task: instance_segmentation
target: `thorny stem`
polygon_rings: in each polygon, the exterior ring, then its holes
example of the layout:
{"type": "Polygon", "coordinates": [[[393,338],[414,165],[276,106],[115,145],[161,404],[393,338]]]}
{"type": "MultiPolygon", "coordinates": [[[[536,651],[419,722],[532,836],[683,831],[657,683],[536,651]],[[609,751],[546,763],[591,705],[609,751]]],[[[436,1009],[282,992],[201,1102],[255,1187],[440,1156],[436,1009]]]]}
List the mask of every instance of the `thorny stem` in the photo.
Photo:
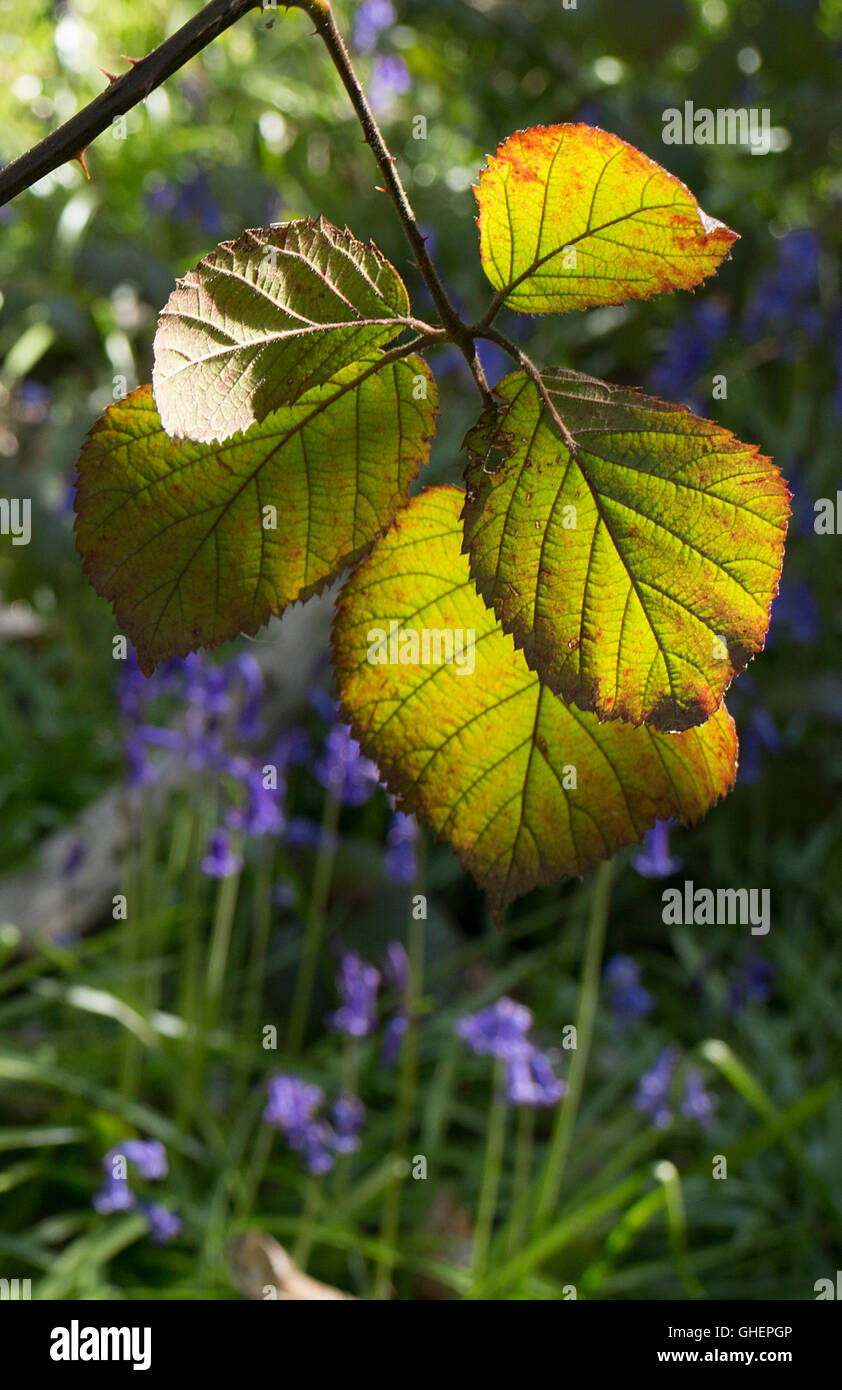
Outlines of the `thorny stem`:
{"type": "Polygon", "coordinates": [[[297,0],[315,23],[316,31],[326,47],[348,95],[384,180],[415,256],[418,267],[449,336],[464,355],[486,404],[491,405],[491,393],[476,351],[476,336],[464,322],[452,304],[434,266],[396,166],[395,160],[388,148],[352,64],[345,44],[336,26],[328,0],[297,0]]]}
{"type": "Polygon", "coordinates": [[[212,0],[204,8],[155,50],[140,61],[131,60],[132,66],[127,73],[110,79],[108,86],[97,98],[31,149],[0,171],[0,207],[58,167],[83,155],[91,141],[111,126],[115,118],[128,112],[188,61],[245,14],[261,4],[261,0],[212,0]]]}
{"type": "Polygon", "coordinates": [[[493,342],[504,350],[519,364],[535,386],[541,400],[569,452],[576,462],[581,465],[577,444],[558,412],[539,370],[533,361],[513,342],[497,331],[490,328],[485,328],[477,332],[477,336],[493,342]]]}

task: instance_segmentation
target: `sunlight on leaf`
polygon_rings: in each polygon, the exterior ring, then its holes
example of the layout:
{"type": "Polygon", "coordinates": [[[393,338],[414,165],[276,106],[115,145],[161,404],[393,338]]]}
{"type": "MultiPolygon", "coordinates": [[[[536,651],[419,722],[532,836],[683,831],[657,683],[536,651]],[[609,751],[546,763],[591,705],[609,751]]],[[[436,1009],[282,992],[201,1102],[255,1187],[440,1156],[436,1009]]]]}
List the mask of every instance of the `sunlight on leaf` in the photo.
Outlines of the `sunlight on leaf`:
{"type": "Polygon", "coordinates": [[[160,660],[224,642],[242,632],[251,634],[291,602],[319,591],[365,550],[404,501],[421,462],[426,462],[437,410],[435,386],[427,366],[415,355],[379,368],[377,354],[224,444],[212,445],[173,441],[164,431],[148,385],[109,407],[91,431],[78,462],[76,544],[95,589],[112,602],[118,623],[137,646],[139,666],[148,675],[160,660]],[[361,364],[372,373],[362,380],[361,364]]]}
{"type": "Polygon", "coordinates": [[[406,290],[396,271],[372,244],[365,245],[323,220],[303,219],[280,226],[245,231],[235,242],[224,242],[179,281],[160,316],[154,346],[153,394],[163,425],[170,436],[206,442],[225,439],[333,377],[337,371],[398,335],[410,307],[406,290]]]}
{"type": "Polygon", "coordinates": [[[737,737],[724,707],[704,727],[670,735],[617,722],[605,723],[564,703],[539,681],[477,594],[461,549],[463,492],[438,486],[413,499],[347,582],[339,601],[334,629],[335,662],[343,708],[365,753],[376,761],[390,791],[453,846],[461,862],[485,891],[495,915],[527,890],[576,875],[622,846],[639,841],[656,819],[697,820],[734,784],[737,737]],[[473,633],[473,662],[455,659],[448,664],[412,660],[410,633],[438,635],[445,653],[447,633],[468,643],[473,633]],[[385,650],[380,634],[393,632],[400,661],[381,660],[385,650]]]}
{"type": "Polygon", "coordinates": [[[522,372],[510,375],[495,388],[503,410],[485,414],[465,441],[475,457],[466,472],[465,541],[477,586],[541,678],[566,699],[600,715],[677,731],[703,722],[716,710],[729,683],[763,645],[781,570],[790,496],[778,469],[755,448],[739,442],[730,432],[675,405],[559,368],[542,374],[554,405],[576,442],[580,462],[572,458],[534,384],[522,372]]]}
{"type": "Polygon", "coordinates": [[[657,293],[693,288],[715,271],[737,237],[728,227],[705,214],[683,183],[619,137],[588,125],[567,124],[521,130],[504,141],[481,172],[475,192],[478,199],[481,259],[488,278],[509,307],[531,314],[559,312],[650,297],[657,293]]]}

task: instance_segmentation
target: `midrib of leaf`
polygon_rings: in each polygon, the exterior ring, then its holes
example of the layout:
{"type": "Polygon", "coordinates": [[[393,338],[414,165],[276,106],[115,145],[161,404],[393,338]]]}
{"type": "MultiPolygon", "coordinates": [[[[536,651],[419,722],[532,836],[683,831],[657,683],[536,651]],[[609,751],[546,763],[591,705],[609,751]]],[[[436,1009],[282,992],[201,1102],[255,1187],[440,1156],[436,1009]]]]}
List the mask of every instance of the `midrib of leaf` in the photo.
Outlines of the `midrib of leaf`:
{"type": "MultiPolygon", "coordinates": [[[[674,202],[661,205],[654,205],[645,208],[641,206],[634,210],[593,228],[589,227],[579,235],[569,238],[560,246],[542,256],[536,255],[529,267],[498,292],[498,296],[505,298],[525,280],[534,275],[537,270],[570,247],[589,237],[596,237],[613,226],[638,218],[645,212],[668,211],[676,206],[674,202]]],[[[642,248],[643,254],[653,256],[665,261],[691,258],[691,253],[670,255],[653,249],[642,248]]],[[[588,274],[587,279],[609,281],[629,278],[618,274],[610,275],[588,274]]],[[[515,235],[507,197],[510,236],[513,246],[515,235]]],[[[646,282],[647,277],[639,276],[641,282],[646,282]]]]}
{"type": "MultiPolygon", "coordinates": [[[[542,425],[556,435],[559,447],[567,453],[567,467],[556,491],[556,496],[545,528],[540,554],[542,558],[553,515],[571,464],[575,464],[591,496],[597,515],[583,586],[583,597],[579,633],[580,648],[583,639],[584,623],[587,608],[586,597],[591,574],[593,556],[600,522],[604,527],[612,547],[629,580],[629,593],[634,592],[657,648],[649,671],[659,657],[662,662],[669,684],[674,708],[678,709],[671,655],[691,665],[707,680],[706,673],[686,653],[672,652],[664,643],[640,588],[640,583],[687,611],[713,634],[717,630],[684,603],[646,579],[636,579],[621,545],[615,535],[603,505],[603,497],[614,506],[622,507],[644,521],[664,531],[724,574],[766,615],[767,608],[727,567],[725,562],[714,559],[692,541],[680,535],[663,522],[599,488],[591,476],[585,464],[588,454],[584,449],[578,449],[576,459],[571,455],[562,439],[558,436],[546,406],[530,379],[526,377],[509,405],[506,415],[513,409],[525,390],[531,386],[538,400],[539,414],[528,446],[524,450],[524,461],[512,489],[501,526],[498,548],[498,569],[500,562],[510,513],[522,482],[530,450],[542,425]]],[[[593,457],[614,468],[656,479],[677,488],[685,487],[704,496],[711,496],[705,490],[634,466],[612,457],[594,453],[593,457]]],[[[615,429],[609,424],[578,429],[574,442],[584,433],[634,436],[643,433],[669,434],[686,440],[692,437],[675,430],[645,429],[615,429]]],[[[720,499],[727,505],[733,505],[747,511],[755,521],[761,521],[775,531],[780,529],[770,520],[757,514],[745,504],[731,503],[730,499],[720,499]]],[[[551,396],[574,400],[583,399],[570,391],[555,390],[545,376],[544,383],[551,396]]],[[[533,606],[533,632],[537,624],[537,608],[541,587],[539,562],[533,606]]],[[[617,669],[619,664],[628,605],[628,596],[617,641],[617,669]]],[[[773,570],[778,567],[760,557],[758,562],[773,570]]],[[[573,658],[571,652],[564,660],[564,664],[573,658]]],[[[719,485],[727,480],[717,479],[719,485]]]]}
{"type": "MultiPolygon", "coordinates": [[[[408,345],[383,356],[352,381],[345,384],[326,400],[313,407],[308,415],[284,432],[268,453],[235,490],[220,506],[202,509],[216,514],[212,525],[197,542],[172,584],[169,592],[159,612],[150,641],[154,641],[173,596],[180,588],[181,581],[196,558],[227,514],[229,509],[249,486],[258,479],[264,468],[284,445],[330,406],[382,369],[411,354],[412,346],[408,345]]],[[[202,514],[199,510],[191,513],[189,518],[179,517],[145,540],[137,549],[126,555],[110,573],[110,580],[128,563],[168,530],[202,514]]],[[[237,441],[228,440],[216,446],[202,445],[224,465],[221,455],[229,449],[242,446],[244,435],[237,441]]],[[[128,495],[133,500],[161,481],[156,477],[128,495]]],[[[175,477],[179,472],[199,466],[195,458],[170,471],[168,477],[175,477]]],[[[126,493],[121,493],[123,500],[103,519],[100,529],[104,528],[113,515],[125,505],[126,493]]],[[[135,600],[134,609],[147,602],[155,592],[155,587],[135,600]]],[[[166,433],[161,426],[144,438],[166,433]]],[[[309,486],[309,474],[305,460],[305,475],[309,486]]],[[[308,507],[308,528],[311,520],[311,509],[308,507]]],[[[163,588],[167,581],[163,581],[157,588],[163,588]]],[[[92,492],[91,497],[100,495],[92,492]]]]}

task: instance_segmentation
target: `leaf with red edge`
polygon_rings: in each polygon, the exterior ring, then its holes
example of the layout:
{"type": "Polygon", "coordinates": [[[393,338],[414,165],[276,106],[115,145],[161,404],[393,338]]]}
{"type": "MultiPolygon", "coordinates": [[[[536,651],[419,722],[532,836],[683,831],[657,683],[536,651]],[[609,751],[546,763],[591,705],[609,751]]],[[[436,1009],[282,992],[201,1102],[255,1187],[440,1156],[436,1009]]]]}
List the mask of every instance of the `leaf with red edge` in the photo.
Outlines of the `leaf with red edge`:
{"type": "Polygon", "coordinates": [[[435,387],[425,362],[415,355],[383,365],[378,353],[221,445],[173,441],[163,429],[148,385],[109,407],[90,433],[80,456],[75,506],[77,547],[96,591],[111,601],[119,624],[136,644],[140,669],[147,675],[162,659],[224,642],[242,632],[250,634],[288,604],[317,592],[364,552],[404,502],[421,463],[427,459],[437,411],[435,387]]]}
{"type": "Polygon", "coordinates": [[[736,766],[736,731],[724,708],[701,728],[671,735],[618,722],[605,723],[566,704],[539,681],[476,592],[461,545],[463,493],[450,487],[435,487],[412,499],[348,580],[339,598],[333,636],[335,665],[344,714],[367,756],[372,758],[403,809],[415,813],[454,848],[461,862],[485,891],[496,917],[520,894],[582,872],[623,845],[638,842],[657,819],[697,820],[733,786],[736,766]]]}
{"type": "Polygon", "coordinates": [[[481,260],[489,280],[509,307],[530,314],[560,312],[647,298],[659,293],[693,288],[715,272],[738,235],[702,211],[692,193],[681,181],[618,136],[583,124],[562,124],[519,131],[504,141],[482,170],[475,191],[478,200],[481,260]]]}
{"type": "Polygon", "coordinates": [[[501,407],[486,412],[465,440],[474,457],[466,470],[465,543],[477,587],[541,678],[563,697],[607,720],[616,717],[678,731],[703,722],[717,709],[730,682],[763,646],[782,565],[790,496],[778,469],[753,446],[741,443],[729,431],[680,407],[570,371],[555,368],[541,374],[556,420],[525,373],[512,373],[494,389],[501,407]],[[575,457],[557,426],[560,418],[575,446],[575,457]]]}

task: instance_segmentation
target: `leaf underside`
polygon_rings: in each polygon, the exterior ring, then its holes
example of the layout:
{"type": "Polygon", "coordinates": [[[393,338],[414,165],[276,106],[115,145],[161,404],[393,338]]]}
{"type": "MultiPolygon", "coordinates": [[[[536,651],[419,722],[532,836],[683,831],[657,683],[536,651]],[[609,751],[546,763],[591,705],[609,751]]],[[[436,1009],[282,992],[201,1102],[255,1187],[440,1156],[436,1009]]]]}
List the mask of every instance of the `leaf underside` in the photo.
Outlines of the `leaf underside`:
{"type": "Polygon", "coordinates": [[[75,526],[78,549],[96,591],[111,601],[118,622],[136,645],[140,669],[148,675],[160,660],[218,644],[242,633],[251,634],[292,601],[310,596],[335,578],[366,550],[406,499],[411,481],[427,458],[437,412],[435,387],[427,365],[415,355],[379,368],[377,352],[244,433],[215,446],[171,439],[164,431],[148,385],[111,406],[92,429],[79,458],[75,526]],[[426,398],[415,399],[422,379],[426,398]]]}
{"type": "Polygon", "coordinates": [[[495,388],[501,410],[486,413],[465,440],[473,456],[466,471],[465,544],[476,585],[540,677],[557,693],[603,719],[617,718],[674,732],[703,722],[717,709],[731,680],[763,646],[781,569],[790,495],[775,465],[726,430],[677,406],[564,369],[541,374],[554,406],[575,441],[578,459],[572,456],[536,387],[523,373],[512,373],[495,388]]]}
{"type": "Polygon", "coordinates": [[[614,304],[698,285],[715,271],[738,236],[720,222],[706,215],[686,185],[616,135],[582,124],[562,124],[519,131],[502,143],[481,172],[475,191],[479,206],[480,252],[485,273],[509,307],[532,315],[614,304]]]}
{"type": "Polygon", "coordinates": [[[366,245],[322,219],[304,219],[269,228],[246,230],[235,242],[223,242],[180,281],[160,315],[154,345],[153,393],[164,428],[170,436],[206,442],[228,438],[333,377],[340,369],[397,336],[410,309],[407,291],[399,275],[372,244],[366,245]]]}
{"type": "Polygon", "coordinates": [[[343,709],[365,753],[375,760],[390,790],[454,848],[460,860],[486,894],[496,916],[521,893],[582,872],[626,844],[637,842],[657,818],[699,819],[733,785],[736,763],[735,726],[723,707],[704,727],[670,735],[617,722],[599,723],[594,716],[568,706],[541,683],[478,596],[461,549],[463,492],[438,486],[413,499],[348,580],[339,599],[334,630],[334,656],[343,709]],[[369,660],[373,639],[396,621],[402,631],[475,634],[473,674],[456,664],[386,663],[369,660]],[[576,789],[564,787],[571,766],[576,768],[576,789]]]}

